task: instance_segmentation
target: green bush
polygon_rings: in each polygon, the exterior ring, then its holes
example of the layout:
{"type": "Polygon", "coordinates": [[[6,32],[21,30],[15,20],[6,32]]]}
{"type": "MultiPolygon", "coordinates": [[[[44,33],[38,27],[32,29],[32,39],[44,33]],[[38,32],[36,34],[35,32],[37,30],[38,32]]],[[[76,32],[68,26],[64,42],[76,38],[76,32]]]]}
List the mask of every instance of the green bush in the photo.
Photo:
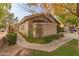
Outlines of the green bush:
{"type": "Polygon", "coordinates": [[[6,28],[5,27],[5,26],[0,25],[0,29],[6,28]]]}
{"type": "Polygon", "coordinates": [[[38,43],[45,44],[51,42],[51,41],[59,39],[61,37],[58,33],[57,35],[53,34],[55,35],[44,36],[46,37],[36,38],[32,37],[29,39],[26,38],[26,40],[32,43],[38,43]]]}
{"type": "Polygon", "coordinates": [[[61,39],[59,38],[63,37],[63,34],[56,34],[43,37],[38,38],[34,37],[33,38],[32,32],[29,32],[29,35],[27,37],[26,34],[24,34],[20,32],[19,32],[25,39],[27,41],[31,43],[35,43],[44,44],[48,43],[54,40],[61,39]]]}
{"type": "Polygon", "coordinates": [[[60,37],[60,35],[59,34],[55,35],[56,34],[52,35],[52,39],[59,39],[60,37]]]}
{"type": "Polygon", "coordinates": [[[46,36],[40,39],[40,41],[41,39],[43,43],[48,43],[54,40],[60,39],[61,36],[58,34],[56,35],[55,33],[54,35],[46,36]]]}
{"type": "Polygon", "coordinates": [[[62,34],[60,34],[60,37],[64,37],[64,35],[62,34]]]}
{"type": "Polygon", "coordinates": [[[13,33],[8,33],[7,36],[7,40],[9,44],[9,45],[13,45],[16,44],[17,37],[17,33],[15,33],[11,32],[13,33]]]}
{"type": "Polygon", "coordinates": [[[33,34],[30,30],[29,33],[27,37],[30,41],[31,40],[33,39],[33,34]]]}
{"type": "Polygon", "coordinates": [[[57,33],[62,32],[64,32],[64,28],[62,28],[58,26],[57,27],[57,33]]]}

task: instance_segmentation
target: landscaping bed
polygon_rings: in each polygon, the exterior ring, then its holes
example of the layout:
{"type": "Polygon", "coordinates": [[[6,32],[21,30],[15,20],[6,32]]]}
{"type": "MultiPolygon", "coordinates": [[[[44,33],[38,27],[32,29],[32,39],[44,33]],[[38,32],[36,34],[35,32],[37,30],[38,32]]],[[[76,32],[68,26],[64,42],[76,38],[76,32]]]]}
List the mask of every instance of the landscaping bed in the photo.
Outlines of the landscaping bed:
{"type": "Polygon", "coordinates": [[[32,36],[28,36],[28,38],[25,34],[21,33],[20,33],[28,42],[32,43],[45,44],[46,44],[54,40],[61,39],[59,38],[63,37],[63,34],[53,35],[43,37],[39,38],[36,38],[32,36]]]}
{"type": "Polygon", "coordinates": [[[78,41],[79,40],[75,40],[75,39],[65,44],[54,51],[52,52],[46,52],[42,51],[32,50],[32,55],[35,56],[79,56],[78,41]]]}

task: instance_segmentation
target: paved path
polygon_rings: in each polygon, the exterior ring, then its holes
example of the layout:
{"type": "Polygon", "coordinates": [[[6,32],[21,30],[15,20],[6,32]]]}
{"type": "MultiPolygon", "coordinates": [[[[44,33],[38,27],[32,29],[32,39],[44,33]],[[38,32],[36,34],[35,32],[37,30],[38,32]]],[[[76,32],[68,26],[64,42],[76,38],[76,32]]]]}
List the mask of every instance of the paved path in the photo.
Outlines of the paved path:
{"type": "Polygon", "coordinates": [[[13,46],[8,46],[1,49],[0,50],[0,56],[14,56],[18,54],[18,52],[19,52],[24,48],[16,45],[11,45],[13,46]]]}
{"type": "Polygon", "coordinates": [[[79,37],[78,33],[64,33],[64,36],[69,39],[79,39],[79,37]]]}
{"type": "Polygon", "coordinates": [[[1,49],[4,44],[4,40],[5,42],[4,36],[5,38],[7,33],[5,32],[0,32],[0,47],[1,49]]]}
{"type": "Polygon", "coordinates": [[[1,40],[5,37],[7,33],[5,32],[0,32],[0,40],[1,40]]]}
{"type": "Polygon", "coordinates": [[[38,50],[50,52],[54,51],[56,49],[66,43],[70,41],[75,38],[79,38],[75,36],[77,36],[77,34],[75,35],[76,34],[65,33],[65,37],[58,40],[53,41],[47,44],[36,44],[27,42],[19,33],[17,38],[18,40],[17,41],[17,45],[30,49],[38,50]]]}
{"type": "Polygon", "coordinates": [[[4,32],[0,32],[0,56],[13,56],[18,55],[22,56],[31,55],[31,51],[27,49],[26,49],[23,47],[15,45],[8,46],[8,42],[7,41],[3,39],[6,35],[8,33],[4,32]]]}

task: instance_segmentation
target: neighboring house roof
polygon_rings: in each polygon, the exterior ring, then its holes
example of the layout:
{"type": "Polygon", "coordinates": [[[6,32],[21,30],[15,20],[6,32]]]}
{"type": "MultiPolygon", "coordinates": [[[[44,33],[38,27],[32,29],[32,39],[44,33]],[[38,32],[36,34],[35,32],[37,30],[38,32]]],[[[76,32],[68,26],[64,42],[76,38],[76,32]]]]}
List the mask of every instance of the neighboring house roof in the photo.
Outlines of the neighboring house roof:
{"type": "Polygon", "coordinates": [[[48,12],[44,13],[39,13],[28,16],[26,16],[18,23],[20,24],[24,22],[25,21],[30,20],[34,18],[41,17],[39,16],[43,16],[51,23],[52,23],[52,19],[56,21],[57,23],[61,25],[61,23],[55,16],[50,13],[46,13],[48,12]]]}

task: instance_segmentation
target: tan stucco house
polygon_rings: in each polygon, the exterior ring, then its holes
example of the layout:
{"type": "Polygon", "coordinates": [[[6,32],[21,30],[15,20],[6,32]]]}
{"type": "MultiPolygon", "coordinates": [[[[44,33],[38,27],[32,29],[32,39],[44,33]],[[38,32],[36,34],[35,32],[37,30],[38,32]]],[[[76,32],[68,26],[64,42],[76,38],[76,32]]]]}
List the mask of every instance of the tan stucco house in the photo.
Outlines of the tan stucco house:
{"type": "Polygon", "coordinates": [[[53,17],[54,16],[49,13],[41,13],[37,14],[34,14],[29,16],[25,16],[19,23],[19,31],[27,35],[28,35],[30,31],[32,33],[34,37],[42,37],[50,35],[57,34],[57,26],[61,25],[59,21],[53,17]]]}

